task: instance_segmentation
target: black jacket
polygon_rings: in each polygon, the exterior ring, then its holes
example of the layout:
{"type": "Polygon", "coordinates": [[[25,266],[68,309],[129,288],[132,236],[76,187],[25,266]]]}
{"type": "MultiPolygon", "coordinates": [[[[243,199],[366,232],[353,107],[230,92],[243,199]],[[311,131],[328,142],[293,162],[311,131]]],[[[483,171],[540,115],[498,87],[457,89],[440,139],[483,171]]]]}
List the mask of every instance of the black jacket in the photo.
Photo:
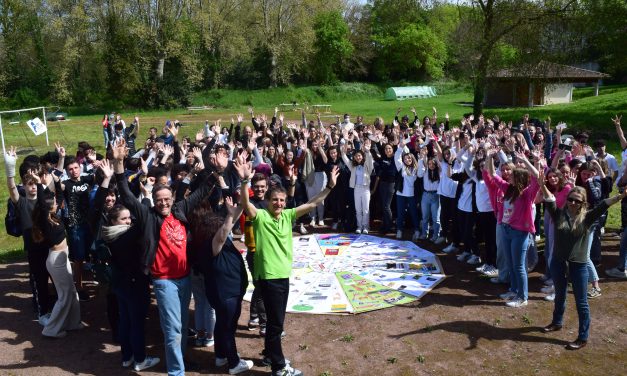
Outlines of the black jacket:
{"type": "MultiPolygon", "coordinates": [[[[149,274],[155,259],[159,236],[164,218],[153,209],[141,204],[128,188],[127,180],[124,174],[116,174],[117,185],[122,203],[131,213],[137,220],[137,226],[139,226],[141,235],[140,244],[142,244],[143,252],[141,258],[141,266],[144,274],[149,274]]],[[[202,182],[198,187],[187,199],[174,203],[171,210],[172,215],[186,226],[188,225],[187,217],[198,203],[214,189],[215,185],[215,181],[210,174],[209,179],[202,182]]]]}

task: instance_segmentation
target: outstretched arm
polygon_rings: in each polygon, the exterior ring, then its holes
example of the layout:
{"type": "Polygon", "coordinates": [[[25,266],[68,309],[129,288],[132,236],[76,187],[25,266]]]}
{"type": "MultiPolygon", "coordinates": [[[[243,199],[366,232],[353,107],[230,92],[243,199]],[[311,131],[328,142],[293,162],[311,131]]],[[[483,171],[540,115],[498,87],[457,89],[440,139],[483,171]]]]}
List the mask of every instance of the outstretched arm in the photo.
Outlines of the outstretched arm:
{"type": "Polygon", "coordinates": [[[4,156],[6,169],[5,171],[7,179],[7,185],[9,192],[9,196],[12,202],[16,204],[19,199],[19,193],[16,185],[15,178],[17,157],[16,150],[15,146],[11,146],[4,156]]]}
{"type": "Polygon", "coordinates": [[[626,149],[627,147],[627,141],[625,138],[623,131],[621,127],[621,123],[622,115],[620,116],[616,115],[615,117],[611,119],[615,126],[618,137],[621,144],[621,149],[626,149]]]}
{"type": "Polygon", "coordinates": [[[230,232],[233,227],[235,221],[238,220],[242,212],[242,207],[234,205],[232,198],[226,195],[225,199],[225,203],[227,210],[227,215],[225,219],[223,224],[213,237],[212,242],[212,250],[213,256],[217,256],[221,251],[223,246],[227,239],[230,232]]]}
{"type": "Polygon", "coordinates": [[[250,202],[248,189],[250,181],[253,175],[251,162],[246,162],[246,154],[245,152],[238,156],[234,163],[234,167],[237,172],[240,179],[241,179],[240,194],[240,205],[243,210],[248,218],[252,220],[256,218],[257,210],[254,205],[250,202]]]}
{"type": "Polygon", "coordinates": [[[306,203],[299,206],[295,208],[295,215],[297,218],[311,211],[326,198],[336,184],[337,178],[339,174],[339,168],[335,165],[330,173],[330,178],[328,183],[326,187],[318,194],[306,203]]]}

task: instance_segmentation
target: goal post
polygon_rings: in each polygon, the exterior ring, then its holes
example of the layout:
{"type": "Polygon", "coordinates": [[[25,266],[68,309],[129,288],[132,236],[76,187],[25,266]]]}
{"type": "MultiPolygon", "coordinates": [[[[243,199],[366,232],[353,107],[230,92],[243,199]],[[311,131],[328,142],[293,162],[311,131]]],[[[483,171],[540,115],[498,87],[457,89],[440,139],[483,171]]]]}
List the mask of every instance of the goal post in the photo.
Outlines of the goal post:
{"type": "Polygon", "coordinates": [[[49,146],[49,142],[47,125],[46,114],[46,109],[45,105],[40,107],[37,107],[20,109],[14,110],[0,111],[0,136],[2,147],[3,157],[6,153],[6,151],[4,134],[2,118],[4,114],[21,114],[22,112],[26,112],[40,110],[42,111],[42,121],[45,127],[45,132],[46,145],[49,146]]]}

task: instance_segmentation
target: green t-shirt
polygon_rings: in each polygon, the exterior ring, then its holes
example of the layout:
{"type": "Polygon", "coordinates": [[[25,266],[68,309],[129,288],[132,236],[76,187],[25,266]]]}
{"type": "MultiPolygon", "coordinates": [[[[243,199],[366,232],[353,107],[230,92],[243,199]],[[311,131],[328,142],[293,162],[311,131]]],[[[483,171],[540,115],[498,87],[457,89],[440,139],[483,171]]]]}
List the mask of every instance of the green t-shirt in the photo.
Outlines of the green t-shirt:
{"type": "Polygon", "coordinates": [[[296,217],[295,209],[286,209],[282,211],[279,219],[275,219],[266,209],[258,209],[256,216],[252,222],[253,226],[256,245],[256,249],[254,259],[254,272],[253,279],[260,280],[289,278],[291,273],[293,256],[292,241],[292,224],[296,217]]]}

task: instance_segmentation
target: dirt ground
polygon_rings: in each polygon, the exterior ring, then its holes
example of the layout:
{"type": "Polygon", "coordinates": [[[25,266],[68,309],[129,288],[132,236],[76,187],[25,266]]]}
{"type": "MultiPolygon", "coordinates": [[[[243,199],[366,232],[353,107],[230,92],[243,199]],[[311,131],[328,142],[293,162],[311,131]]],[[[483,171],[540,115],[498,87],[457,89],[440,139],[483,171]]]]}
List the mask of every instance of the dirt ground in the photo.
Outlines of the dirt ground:
{"type": "MultiPolygon", "coordinates": [[[[569,293],[565,325],[562,331],[546,335],[538,330],[551,321],[552,303],[542,300],[540,272],[544,267],[542,262],[529,277],[530,298],[528,307],[517,309],[507,308],[497,296],[504,291],[503,285],[495,285],[483,278],[471,267],[455,260],[454,256],[438,253],[449,277],[433,291],[413,304],[356,315],[344,316],[287,314],[284,352],[293,364],[307,375],[463,375],[468,374],[479,375],[620,375],[627,369],[627,305],[625,301],[626,281],[608,280],[601,271],[602,296],[591,301],[592,324],[589,345],[581,351],[566,351],[563,346],[577,336],[577,317],[572,297],[569,293]]],[[[27,262],[0,265],[0,375],[123,375],[131,372],[121,368],[119,348],[112,343],[105,312],[104,294],[95,287],[89,287],[95,298],[81,304],[83,320],[90,326],[79,332],[70,332],[66,338],[52,340],[41,337],[41,327],[33,318],[27,275],[27,262]]],[[[237,335],[238,349],[243,358],[255,360],[256,365],[249,374],[269,374],[269,368],[258,365],[263,341],[256,333],[247,331],[248,305],[245,301],[237,335]]],[[[142,375],[156,375],[165,373],[163,344],[155,303],[153,299],[147,331],[148,354],[162,357],[162,363],[142,375]]],[[[189,346],[189,358],[198,364],[199,370],[187,375],[226,374],[228,370],[215,368],[213,348],[196,348],[189,346]]],[[[615,264],[617,256],[617,237],[604,240],[604,254],[602,270],[615,264]]]]}

